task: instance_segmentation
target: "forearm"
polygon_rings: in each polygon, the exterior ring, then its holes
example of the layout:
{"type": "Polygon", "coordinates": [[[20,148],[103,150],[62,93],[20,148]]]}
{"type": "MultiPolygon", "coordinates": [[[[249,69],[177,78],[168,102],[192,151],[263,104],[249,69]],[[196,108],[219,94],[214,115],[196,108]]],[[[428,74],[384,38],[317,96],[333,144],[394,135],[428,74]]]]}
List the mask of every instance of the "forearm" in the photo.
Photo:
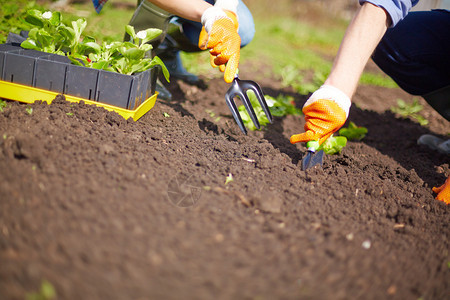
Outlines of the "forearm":
{"type": "Polygon", "coordinates": [[[169,12],[186,19],[193,21],[199,22],[201,21],[201,17],[204,11],[212,5],[207,2],[202,0],[169,0],[171,1],[165,0],[146,0],[169,12]]]}
{"type": "Polygon", "coordinates": [[[336,87],[346,94],[351,99],[357,87],[359,79],[369,58],[388,28],[390,19],[383,9],[366,2],[361,7],[353,19],[346,32],[335,60],[329,76],[325,83],[336,87]]]}

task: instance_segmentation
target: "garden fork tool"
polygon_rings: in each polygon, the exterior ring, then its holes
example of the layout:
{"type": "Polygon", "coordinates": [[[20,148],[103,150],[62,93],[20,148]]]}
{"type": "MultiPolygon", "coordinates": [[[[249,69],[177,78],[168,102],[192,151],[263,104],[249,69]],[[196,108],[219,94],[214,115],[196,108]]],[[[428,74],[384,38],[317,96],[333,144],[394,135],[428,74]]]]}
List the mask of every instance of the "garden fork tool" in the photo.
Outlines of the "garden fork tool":
{"type": "Polygon", "coordinates": [[[259,129],[260,125],[251,103],[247,95],[247,90],[252,90],[255,94],[258,100],[270,123],[272,123],[273,119],[267,104],[265,100],[264,95],[260,87],[256,82],[248,80],[240,80],[237,74],[236,75],[231,86],[228,90],[225,96],[226,102],[233,115],[233,116],[239,127],[244,134],[247,134],[247,131],[234,101],[234,97],[239,97],[243,103],[253,122],[255,126],[259,129]]]}
{"type": "Polygon", "coordinates": [[[306,144],[307,148],[307,152],[303,159],[302,160],[302,170],[306,170],[315,166],[315,165],[319,165],[322,166],[323,161],[324,151],[323,150],[317,151],[317,150],[319,146],[319,142],[317,141],[310,141],[306,144]]]}

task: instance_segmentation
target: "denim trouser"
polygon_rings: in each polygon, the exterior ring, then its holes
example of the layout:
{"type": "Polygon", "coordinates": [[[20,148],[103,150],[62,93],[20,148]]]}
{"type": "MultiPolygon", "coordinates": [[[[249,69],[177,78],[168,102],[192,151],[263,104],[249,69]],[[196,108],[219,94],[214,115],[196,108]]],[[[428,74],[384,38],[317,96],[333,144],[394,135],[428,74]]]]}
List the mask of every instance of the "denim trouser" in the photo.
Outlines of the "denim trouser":
{"type": "MultiPolygon", "coordinates": [[[[252,15],[246,5],[240,0],[239,0],[237,9],[237,13],[239,24],[239,28],[238,32],[241,38],[241,47],[245,46],[253,39],[255,32],[255,27],[252,15]]],[[[194,45],[198,45],[199,35],[202,28],[202,23],[190,21],[179,17],[174,17],[176,18],[172,18],[171,23],[177,23],[181,25],[183,29],[184,34],[190,41],[194,45]]],[[[214,0],[204,0],[210,4],[214,4],[214,0]]]]}
{"type": "Polygon", "coordinates": [[[376,49],[372,57],[375,63],[399,85],[403,89],[409,93],[416,95],[424,95],[439,89],[450,85],[450,12],[441,10],[432,10],[434,11],[411,12],[393,28],[388,29],[382,40],[376,49]]]}

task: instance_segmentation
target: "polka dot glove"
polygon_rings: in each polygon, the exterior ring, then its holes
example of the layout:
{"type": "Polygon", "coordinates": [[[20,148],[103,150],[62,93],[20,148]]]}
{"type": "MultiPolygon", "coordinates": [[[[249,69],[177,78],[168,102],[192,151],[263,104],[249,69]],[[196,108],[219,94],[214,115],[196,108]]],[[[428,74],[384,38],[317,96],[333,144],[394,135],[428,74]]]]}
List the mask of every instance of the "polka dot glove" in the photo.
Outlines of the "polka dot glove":
{"type": "Polygon", "coordinates": [[[321,144],[335,132],[344,125],[347,119],[351,103],[349,97],[344,93],[335,87],[328,85],[324,85],[314,92],[304,105],[302,110],[305,116],[305,120],[306,122],[304,128],[305,132],[291,136],[290,143],[307,142],[312,140],[317,141],[321,144]]]}
{"type": "Polygon", "coordinates": [[[215,67],[219,66],[219,68],[224,74],[224,80],[228,83],[232,83],[238,68],[240,56],[240,48],[241,40],[238,31],[238,22],[236,14],[234,12],[214,6],[207,9],[202,16],[202,21],[203,27],[200,34],[198,46],[203,50],[210,49],[211,57],[211,65],[215,67]]]}
{"type": "Polygon", "coordinates": [[[450,176],[449,176],[443,185],[439,187],[433,187],[433,189],[432,189],[437,195],[436,199],[445,202],[446,204],[450,204],[450,176]]]}

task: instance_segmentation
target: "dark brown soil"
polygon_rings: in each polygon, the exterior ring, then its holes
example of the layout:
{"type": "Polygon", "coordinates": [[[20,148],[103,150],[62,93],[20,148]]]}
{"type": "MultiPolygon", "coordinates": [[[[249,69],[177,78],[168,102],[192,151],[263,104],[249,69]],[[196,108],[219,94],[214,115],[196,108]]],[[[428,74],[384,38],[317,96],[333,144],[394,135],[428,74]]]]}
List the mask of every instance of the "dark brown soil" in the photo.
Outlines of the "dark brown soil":
{"type": "MultiPolygon", "coordinates": [[[[288,137],[303,130],[303,116],[279,118],[264,130],[242,135],[223,101],[227,86],[219,77],[208,82],[206,90],[174,81],[170,88],[176,101],[158,101],[154,108],[136,122],[125,120],[115,113],[84,104],[73,104],[57,98],[52,105],[37,103],[30,105],[10,102],[0,115],[0,299],[24,299],[26,294],[38,290],[43,280],[48,280],[55,288],[59,299],[450,299],[449,219],[450,207],[435,199],[430,187],[443,184],[449,172],[449,158],[415,143],[420,134],[429,133],[445,136],[449,131],[449,124],[421,100],[425,107],[423,114],[431,123],[425,128],[410,120],[398,118],[389,111],[399,97],[409,102],[413,98],[399,89],[361,86],[355,97],[349,120],[368,128],[369,134],[360,142],[350,142],[340,155],[326,156],[323,167],[301,172],[299,163],[305,151],[304,145],[291,145],[288,137]],[[234,179],[226,184],[229,175],[234,179]]],[[[298,107],[307,99],[281,87],[277,81],[257,77],[265,93],[274,96],[282,93],[294,95],[298,107]]],[[[241,78],[255,79],[253,75],[242,72],[241,78]]]]}

